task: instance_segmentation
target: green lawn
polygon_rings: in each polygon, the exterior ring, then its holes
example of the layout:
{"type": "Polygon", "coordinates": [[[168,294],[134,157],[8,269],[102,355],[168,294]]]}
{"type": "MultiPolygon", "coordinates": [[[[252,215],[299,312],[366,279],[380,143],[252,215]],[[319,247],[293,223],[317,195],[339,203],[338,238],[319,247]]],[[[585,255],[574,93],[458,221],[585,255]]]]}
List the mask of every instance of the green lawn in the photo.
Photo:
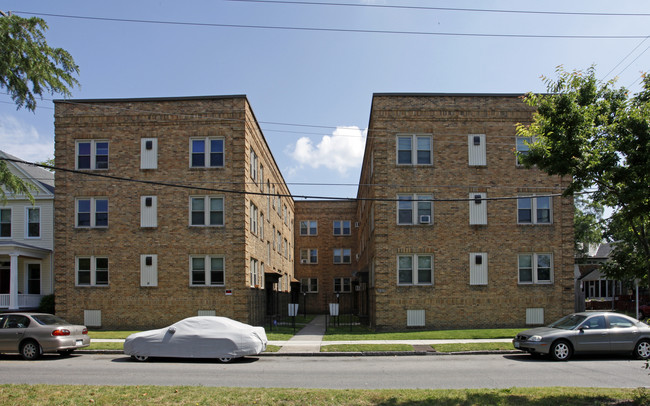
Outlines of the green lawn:
{"type": "Polygon", "coordinates": [[[412,345],[406,344],[337,344],[333,345],[322,345],[320,351],[323,352],[385,352],[389,351],[410,352],[414,351],[412,345]]]}
{"type": "Polygon", "coordinates": [[[579,406],[648,404],[650,394],[643,389],[566,388],[562,387],[461,390],[337,390],[315,389],[247,388],[167,386],[101,386],[79,385],[5,385],[0,385],[0,404],[9,406],[38,405],[152,405],[160,406],[173,405],[266,405],[301,406],[306,404],[316,406],[343,405],[359,405],[363,406],[378,405],[485,405],[542,406],[575,405],[579,406]]]}
{"type": "Polygon", "coordinates": [[[526,328],[506,329],[479,329],[457,330],[417,331],[393,332],[386,332],[380,333],[374,332],[365,327],[359,326],[352,326],[352,332],[349,326],[342,326],[338,327],[329,327],[322,341],[385,340],[409,340],[432,339],[483,339],[512,338],[519,332],[526,328]]]}

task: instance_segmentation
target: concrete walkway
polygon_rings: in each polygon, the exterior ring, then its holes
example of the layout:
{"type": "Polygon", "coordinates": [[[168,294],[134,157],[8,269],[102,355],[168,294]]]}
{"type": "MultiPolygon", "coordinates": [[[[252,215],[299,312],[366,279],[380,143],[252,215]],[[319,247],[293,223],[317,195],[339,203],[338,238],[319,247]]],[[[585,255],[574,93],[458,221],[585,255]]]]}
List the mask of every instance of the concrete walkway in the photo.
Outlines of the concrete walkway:
{"type": "Polygon", "coordinates": [[[298,353],[316,353],[320,352],[320,348],[323,336],[326,330],[326,315],[317,315],[314,319],[298,332],[289,340],[282,343],[282,348],[277,352],[281,354],[298,353]]]}

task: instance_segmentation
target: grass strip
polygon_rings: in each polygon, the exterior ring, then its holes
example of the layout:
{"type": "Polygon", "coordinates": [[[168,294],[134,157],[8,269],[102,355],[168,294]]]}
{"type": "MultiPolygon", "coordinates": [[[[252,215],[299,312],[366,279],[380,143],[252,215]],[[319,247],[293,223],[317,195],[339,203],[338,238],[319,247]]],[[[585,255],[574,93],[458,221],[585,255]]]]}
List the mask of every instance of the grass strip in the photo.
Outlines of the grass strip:
{"type": "Polygon", "coordinates": [[[648,404],[650,393],[643,389],[568,388],[564,387],[461,390],[346,390],[312,389],[246,388],[197,387],[179,386],[98,386],[76,385],[6,385],[0,385],[0,403],[7,406],[20,405],[80,405],[84,404],[113,405],[213,405],[217,404],[236,405],[315,405],[411,405],[508,405],[527,406],[590,405],[648,404]]]}
{"type": "Polygon", "coordinates": [[[322,345],[320,352],[394,352],[398,351],[403,352],[410,352],[414,351],[412,345],[406,344],[337,344],[333,345],[322,345]]]}
{"type": "Polygon", "coordinates": [[[464,343],[442,344],[436,344],[432,347],[438,352],[453,352],[476,351],[485,351],[508,350],[514,350],[512,343],[507,343],[496,342],[492,343],[464,343]]]}
{"type": "Polygon", "coordinates": [[[437,339],[483,339],[512,338],[519,332],[524,328],[512,329],[479,329],[457,330],[418,331],[396,332],[390,332],[376,333],[364,327],[358,326],[352,326],[352,330],[349,326],[340,326],[338,327],[329,327],[323,339],[325,341],[347,341],[370,340],[414,340],[437,339]]]}

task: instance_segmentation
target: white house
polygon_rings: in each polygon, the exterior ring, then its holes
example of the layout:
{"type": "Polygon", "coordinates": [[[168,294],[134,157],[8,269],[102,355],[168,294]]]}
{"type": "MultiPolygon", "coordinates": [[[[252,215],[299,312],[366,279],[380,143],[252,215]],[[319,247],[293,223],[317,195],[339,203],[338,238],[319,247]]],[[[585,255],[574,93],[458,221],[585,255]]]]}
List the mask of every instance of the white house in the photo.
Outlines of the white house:
{"type": "Polygon", "coordinates": [[[35,199],[34,205],[25,196],[6,193],[7,200],[4,204],[0,203],[0,309],[16,310],[37,308],[43,295],[53,294],[54,275],[53,270],[53,242],[54,174],[41,168],[12,161],[21,160],[0,150],[0,159],[4,160],[11,172],[33,185],[34,189],[31,192],[35,199]]]}

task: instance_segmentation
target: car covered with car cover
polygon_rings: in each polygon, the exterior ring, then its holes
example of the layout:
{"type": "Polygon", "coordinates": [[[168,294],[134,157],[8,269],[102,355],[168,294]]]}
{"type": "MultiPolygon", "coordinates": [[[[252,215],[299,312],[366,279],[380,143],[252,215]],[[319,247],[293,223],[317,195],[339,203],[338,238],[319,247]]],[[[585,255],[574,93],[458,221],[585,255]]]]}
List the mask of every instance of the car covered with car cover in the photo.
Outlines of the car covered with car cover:
{"type": "Polygon", "coordinates": [[[563,361],[568,359],[574,354],[590,354],[601,353],[622,354],[627,353],[641,359],[650,359],[650,326],[626,315],[610,312],[583,312],[568,315],[545,327],[534,328],[518,333],[513,340],[514,347],[534,355],[549,355],[555,360],[563,361]]]}
{"type": "Polygon", "coordinates": [[[7,353],[18,352],[25,360],[33,360],[38,358],[44,353],[52,353],[57,352],[62,355],[69,355],[75,350],[88,347],[91,341],[86,326],[71,324],[61,318],[51,314],[41,313],[12,312],[0,314],[0,353],[7,353]]]}
{"type": "Polygon", "coordinates": [[[164,328],[140,332],[129,335],[126,339],[124,345],[124,353],[139,361],[144,361],[152,357],[191,358],[217,358],[223,362],[249,355],[257,355],[265,350],[268,342],[264,328],[251,326],[225,317],[211,316],[196,316],[184,319],[164,328]]]}

